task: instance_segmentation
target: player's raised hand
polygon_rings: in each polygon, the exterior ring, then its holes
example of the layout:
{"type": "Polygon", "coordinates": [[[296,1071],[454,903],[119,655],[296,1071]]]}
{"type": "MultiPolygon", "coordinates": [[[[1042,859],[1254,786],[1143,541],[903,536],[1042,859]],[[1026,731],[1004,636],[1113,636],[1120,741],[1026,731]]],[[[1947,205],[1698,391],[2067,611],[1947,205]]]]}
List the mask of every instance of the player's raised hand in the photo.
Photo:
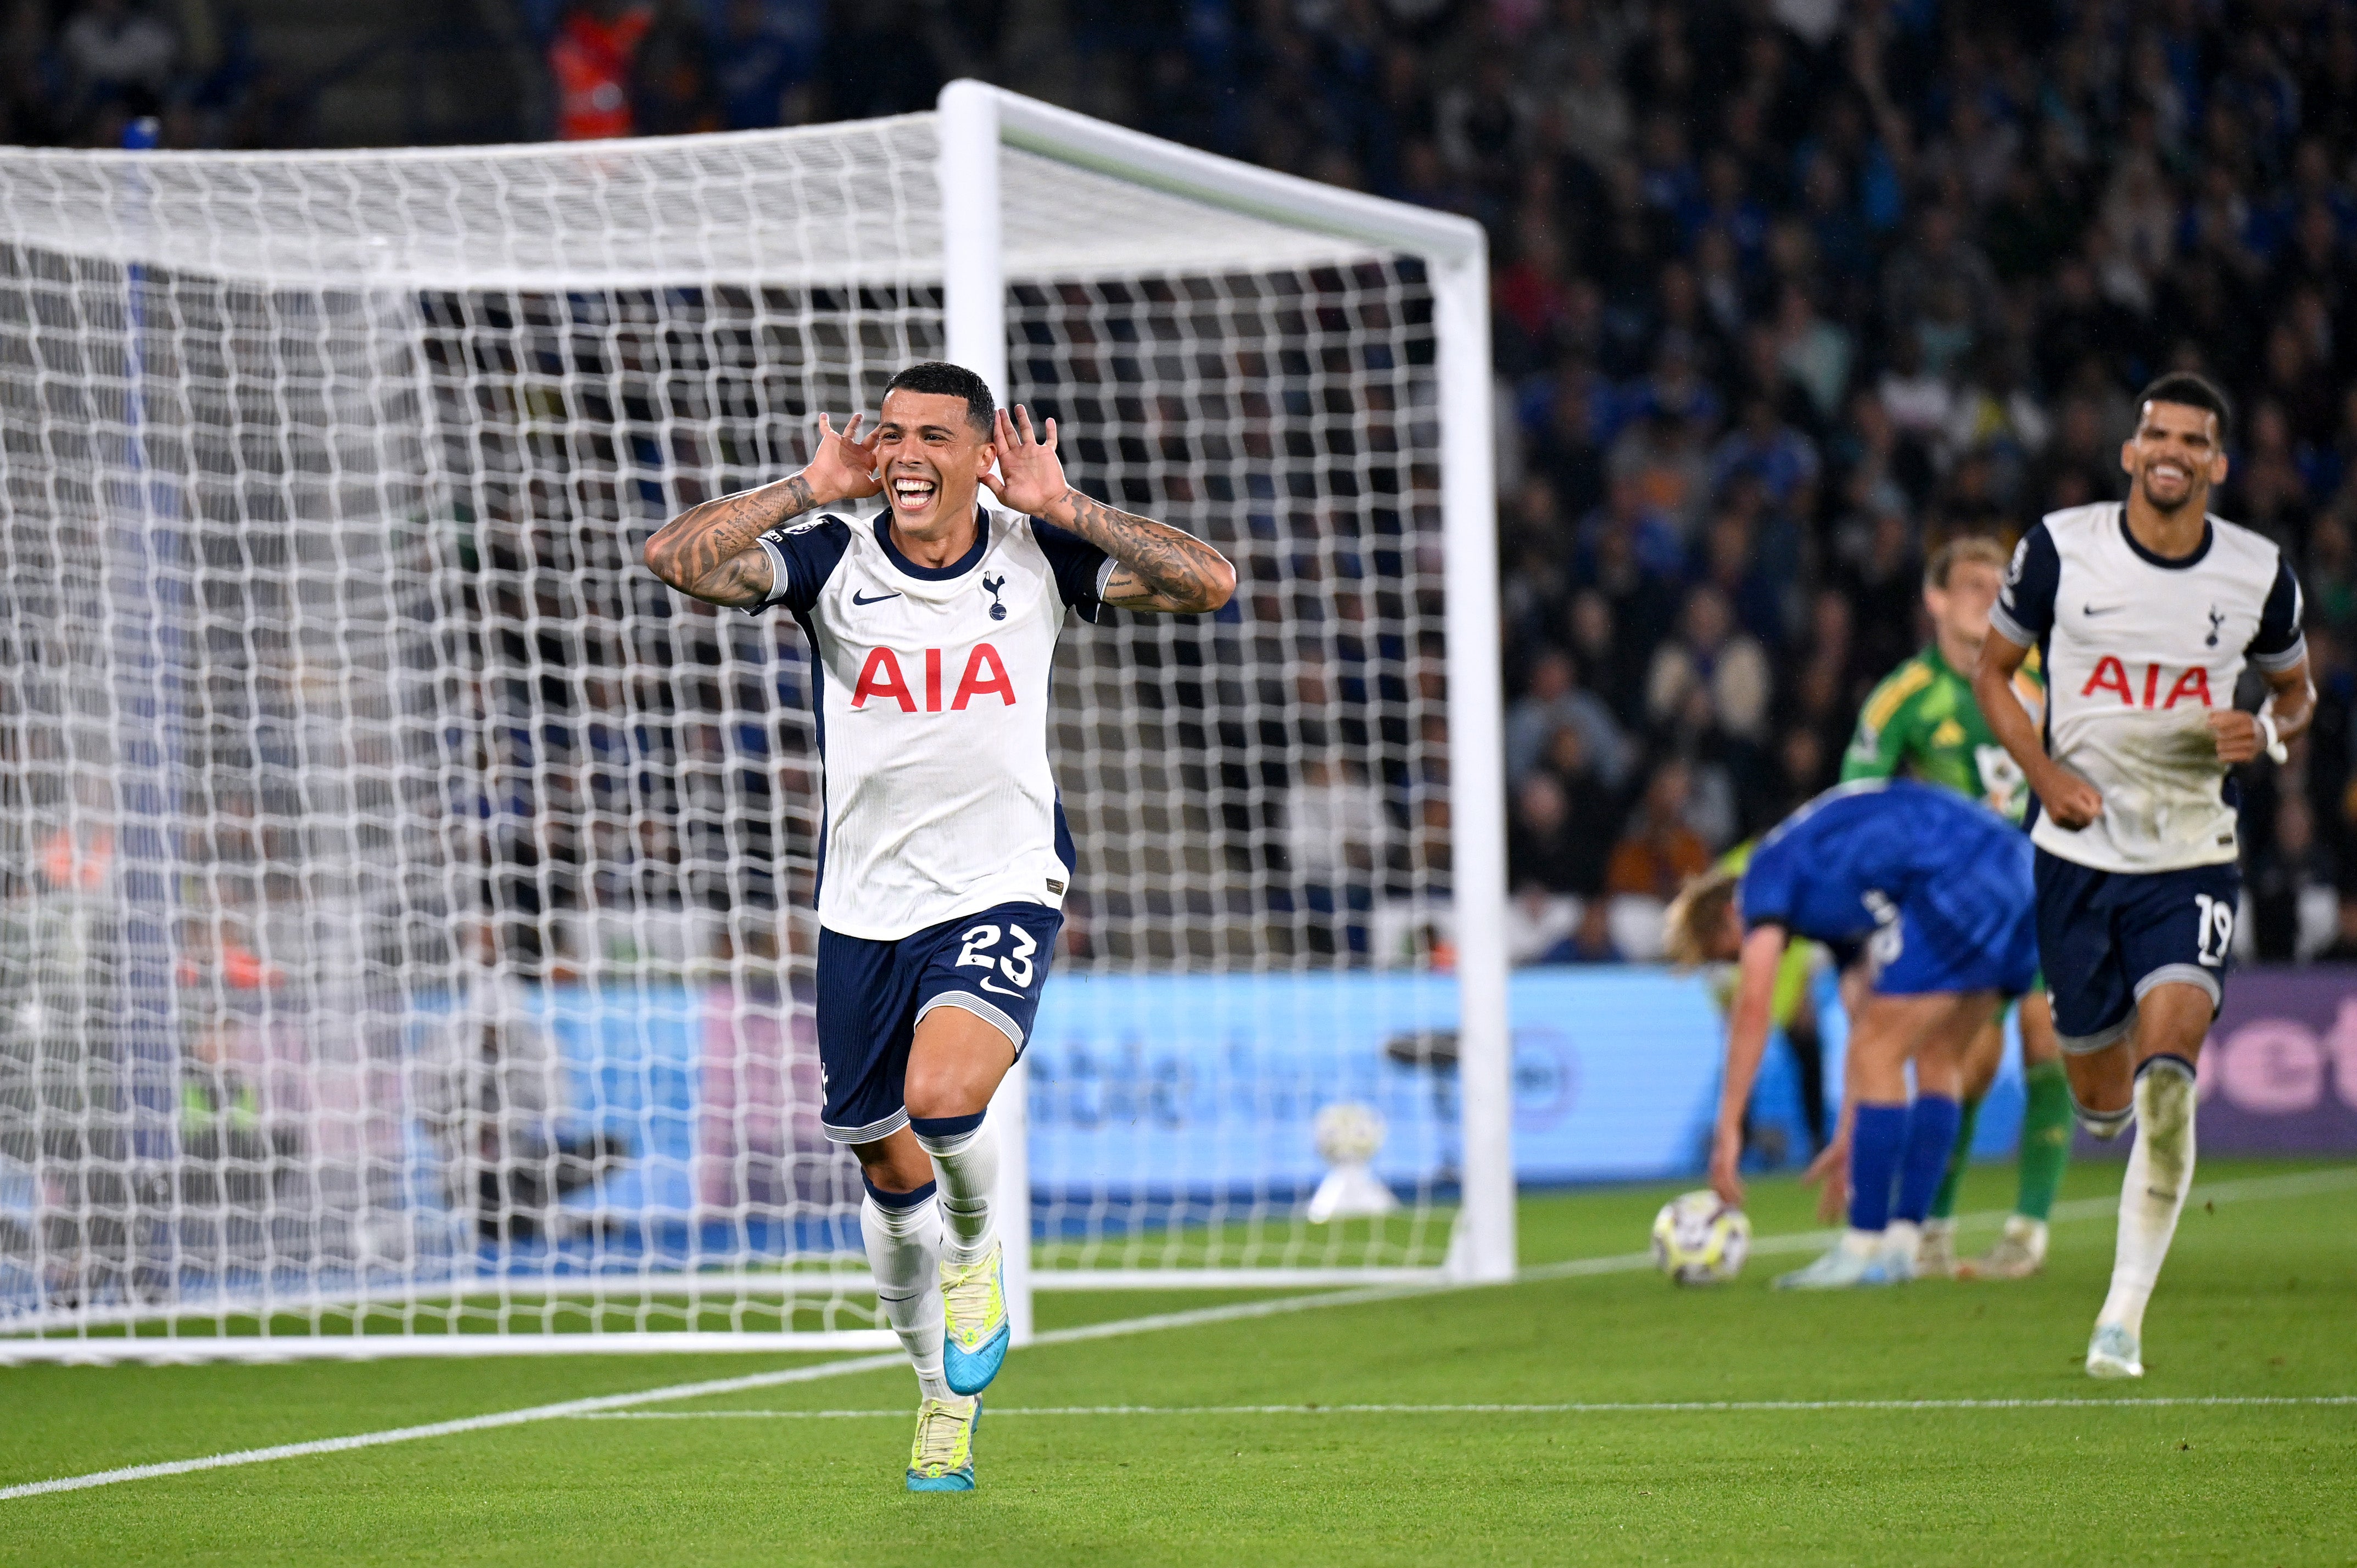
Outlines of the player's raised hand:
{"type": "Polygon", "coordinates": [[[1027,407],[1017,405],[1012,419],[1006,409],[997,410],[995,419],[994,442],[998,473],[995,476],[985,471],[981,479],[1003,506],[1029,516],[1039,516],[1065,496],[1069,488],[1057,453],[1057,425],[1052,416],[1045,421],[1044,435],[1036,435],[1027,407]]]}
{"type": "Polygon", "coordinates": [[[879,493],[883,488],[877,467],[878,434],[861,441],[856,436],[865,415],[854,413],[841,432],[834,431],[825,413],[820,413],[818,449],[801,474],[810,484],[814,502],[823,505],[836,500],[863,499],[879,493]]]}
{"type": "Polygon", "coordinates": [[[2061,828],[2074,831],[2089,826],[2103,811],[2103,798],[2099,789],[2082,775],[2057,765],[2050,765],[2034,785],[2047,813],[2061,828]]]}

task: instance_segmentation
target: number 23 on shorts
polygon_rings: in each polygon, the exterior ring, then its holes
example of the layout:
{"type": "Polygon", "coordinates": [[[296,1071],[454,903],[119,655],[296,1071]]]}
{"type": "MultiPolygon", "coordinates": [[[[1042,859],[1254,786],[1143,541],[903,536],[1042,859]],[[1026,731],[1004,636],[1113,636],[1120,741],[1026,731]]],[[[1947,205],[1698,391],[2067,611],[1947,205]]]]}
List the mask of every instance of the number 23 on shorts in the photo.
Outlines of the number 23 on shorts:
{"type": "MultiPolygon", "coordinates": [[[[1038,940],[1021,926],[984,923],[965,930],[954,968],[974,967],[1001,973],[1017,988],[1028,989],[1037,976],[1032,956],[1038,950],[1038,940]],[[999,945],[1003,936],[1009,939],[1010,951],[1004,956],[994,956],[991,950],[999,945]]],[[[979,983],[985,990],[1009,993],[986,974],[979,983]]]]}

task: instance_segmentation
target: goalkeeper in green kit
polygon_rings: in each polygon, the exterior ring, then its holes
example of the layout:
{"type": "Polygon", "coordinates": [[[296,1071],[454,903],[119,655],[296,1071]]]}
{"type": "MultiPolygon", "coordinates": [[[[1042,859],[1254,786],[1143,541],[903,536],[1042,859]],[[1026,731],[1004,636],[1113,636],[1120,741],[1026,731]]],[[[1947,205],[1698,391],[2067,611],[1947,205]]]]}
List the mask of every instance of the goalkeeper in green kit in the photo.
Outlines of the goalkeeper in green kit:
{"type": "MultiPolygon", "coordinates": [[[[1935,553],[1927,565],[1922,594],[1935,629],[1932,644],[1886,676],[1867,699],[1842,769],[1843,781],[1905,775],[1957,790],[2018,823],[2030,797],[2023,773],[1984,720],[1970,687],[2008,559],[1996,541],[1975,537],[1954,541],[1935,553]]],[[[1953,1214],[1980,1105],[2000,1065],[2003,1048],[2002,1016],[1986,1026],[1967,1058],[1959,1132],[1948,1168],[1922,1231],[1917,1274],[2007,1279],[2027,1277],[2042,1268],[2047,1248],[2047,1219],[2069,1157],[2073,1113],[2049,1001],[2041,982],[2019,1004],[2027,1101],[2020,1139],[2018,1186],[2015,1208],[1996,1248],[1979,1259],[1959,1261],[1954,1254],[1953,1214]]],[[[2042,692],[2033,688],[2023,694],[2033,714],[2042,706],[2042,692]]],[[[2034,660],[2020,672],[2023,681],[2033,678],[2034,660]]]]}

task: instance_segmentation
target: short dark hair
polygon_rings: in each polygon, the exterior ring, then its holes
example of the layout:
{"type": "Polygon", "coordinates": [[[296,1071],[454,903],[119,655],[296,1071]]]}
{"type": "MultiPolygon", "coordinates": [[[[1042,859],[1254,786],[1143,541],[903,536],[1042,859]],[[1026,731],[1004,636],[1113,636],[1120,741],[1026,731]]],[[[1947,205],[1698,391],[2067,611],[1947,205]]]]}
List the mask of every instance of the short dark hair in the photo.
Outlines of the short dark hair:
{"type": "Polygon", "coordinates": [[[885,390],[885,396],[897,390],[907,390],[922,394],[953,396],[965,400],[969,422],[975,434],[987,441],[993,434],[996,403],[985,380],[966,367],[944,361],[923,361],[907,366],[891,378],[885,390]]]}
{"type": "Polygon", "coordinates": [[[2230,437],[2232,413],[2228,396],[2217,384],[2199,373],[2179,371],[2164,374],[2148,384],[2137,396],[2136,406],[2139,417],[2145,405],[2157,401],[2208,410],[2217,418],[2219,447],[2224,448],[2230,437]]]}

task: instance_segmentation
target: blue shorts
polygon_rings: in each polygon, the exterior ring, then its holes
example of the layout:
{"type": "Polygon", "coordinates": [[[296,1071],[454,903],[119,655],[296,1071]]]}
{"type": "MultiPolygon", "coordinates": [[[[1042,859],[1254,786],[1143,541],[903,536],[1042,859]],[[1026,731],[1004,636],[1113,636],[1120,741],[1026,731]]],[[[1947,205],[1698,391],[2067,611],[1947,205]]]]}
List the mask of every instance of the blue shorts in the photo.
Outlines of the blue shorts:
{"type": "Polygon", "coordinates": [[[2069,862],[2040,849],[2035,859],[2040,944],[2058,1034],[2064,1051],[2078,1054],[2102,1049],[2126,1035],[2136,1003],[2155,986],[2171,983],[2193,983],[2209,993],[2214,1015],[2222,999],[2241,886],[2240,868],[2232,863],[2150,873],[2105,872],[2069,862]]]}
{"type": "Polygon", "coordinates": [[[2027,839],[2011,835],[1995,841],[1995,852],[1961,861],[1953,870],[1916,888],[1867,945],[1875,964],[1873,988],[1878,993],[1902,995],[1991,990],[2010,998],[2028,992],[2038,969],[2037,929],[2027,839]]]}
{"type": "Polygon", "coordinates": [[[823,1089],[823,1131],[834,1143],[862,1144],[884,1137],[908,1123],[903,1086],[915,1029],[926,1012],[943,1005],[964,1008],[998,1027],[1013,1042],[1018,1058],[1028,1037],[1062,920],[1060,911],[1041,904],[1012,903],[939,924],[894,940],[869,940],[821,929],[816,970],[816,1022],[823,1089]]]}

